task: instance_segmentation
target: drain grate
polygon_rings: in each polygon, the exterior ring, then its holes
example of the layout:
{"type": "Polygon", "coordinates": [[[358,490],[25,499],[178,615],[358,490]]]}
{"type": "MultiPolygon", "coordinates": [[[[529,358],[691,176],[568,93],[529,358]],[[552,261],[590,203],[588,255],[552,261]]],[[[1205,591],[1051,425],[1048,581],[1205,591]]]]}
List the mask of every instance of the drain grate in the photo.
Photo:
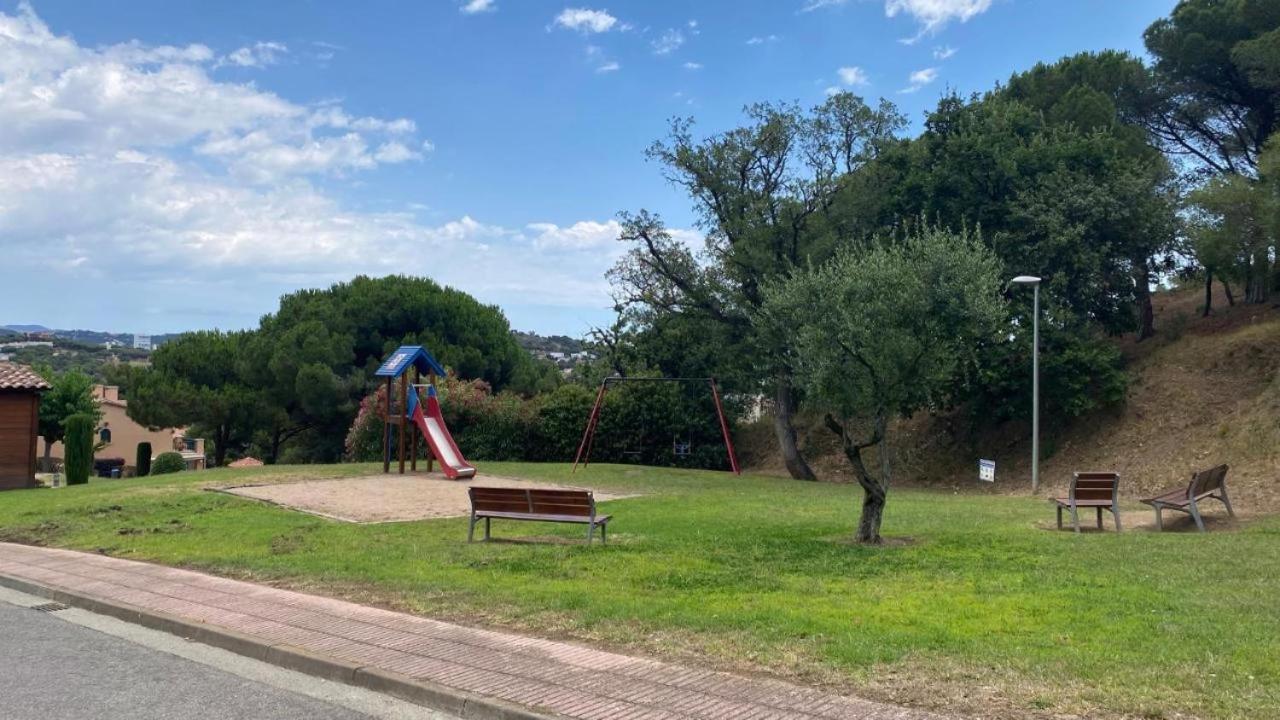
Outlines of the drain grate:
{"type": "Polygon", "coordinates": [[[50,613],[69,609],[69,606],[56,602],[51,602],[38,605],[31,606],[31,609],[41,612],[50,613]]]}

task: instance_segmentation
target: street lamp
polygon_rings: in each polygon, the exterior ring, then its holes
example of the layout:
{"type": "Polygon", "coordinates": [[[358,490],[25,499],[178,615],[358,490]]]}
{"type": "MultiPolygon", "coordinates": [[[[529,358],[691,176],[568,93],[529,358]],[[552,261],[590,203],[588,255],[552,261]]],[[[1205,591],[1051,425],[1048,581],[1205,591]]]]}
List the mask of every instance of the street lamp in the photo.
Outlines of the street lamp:
{"type": "Polygon", "coordinates": [[[1039,442],[1039,381],[1038,358],[1039,334],[1038,326],[1039,316],[1039,290],[1041,278],[1034,276],[1022,275],[1012,279],[1011,283],[1019,285],[1032,285],[1034,294],[1033,307],[1033,385],[1032,410],[1033,414],[1032,445],[1032,492],[1037,494],[1039,486],[1038,458],[1039,454],[1038,446],[1039,442]]]}

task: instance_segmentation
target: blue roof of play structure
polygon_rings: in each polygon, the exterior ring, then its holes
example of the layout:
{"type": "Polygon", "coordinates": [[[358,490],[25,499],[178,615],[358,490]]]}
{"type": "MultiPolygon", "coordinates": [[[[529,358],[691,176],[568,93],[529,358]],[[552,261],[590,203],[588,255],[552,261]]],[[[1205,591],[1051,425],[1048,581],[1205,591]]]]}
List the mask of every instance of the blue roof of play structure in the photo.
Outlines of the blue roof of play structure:
{"type": "Polygon", "coordinates": [[[424,347],[416,345],[410,345],[400,347],[388,357],[375,373],[376,377],[398,377],[411,367],[417,367],[420,373],[432,372],[441,376],[447,375],[445,369],[424,347]]]}

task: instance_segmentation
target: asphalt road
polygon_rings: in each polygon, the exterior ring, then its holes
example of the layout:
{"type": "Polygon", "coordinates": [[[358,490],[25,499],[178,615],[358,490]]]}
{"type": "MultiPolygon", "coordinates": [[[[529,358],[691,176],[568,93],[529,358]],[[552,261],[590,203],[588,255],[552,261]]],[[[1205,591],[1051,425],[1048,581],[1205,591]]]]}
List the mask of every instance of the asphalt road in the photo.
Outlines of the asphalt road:
{"type": "Polygon", "coordinates": [[[76,609],[42,612],[30,607],[47,601],[0,588],[0,720],[176,720],[180,719],[361,720],[368,717],[395,720],[454,720],[449,716],[361,689],[309,677],[178,638],[76,609]]]}

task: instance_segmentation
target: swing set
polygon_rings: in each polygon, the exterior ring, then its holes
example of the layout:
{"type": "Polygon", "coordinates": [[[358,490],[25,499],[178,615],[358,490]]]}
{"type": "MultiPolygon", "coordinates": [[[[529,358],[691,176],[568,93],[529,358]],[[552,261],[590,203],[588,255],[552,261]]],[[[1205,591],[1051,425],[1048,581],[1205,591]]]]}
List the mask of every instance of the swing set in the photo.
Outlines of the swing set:
{"type": "MultiPolygon", "coordinates": [[[[648,383],[656,382],[675,383],[707,383],[711,391],[731,470],[736,476],[741,473],[721,401],[715,377],[630,377],[612,376],[604,379],[599,388],[574,461],[573,472],[577,471],[579,463],[585,468],[589,463],[589,459],[605,395],[610,385],[629,382],[648,383]]],[[[673,453],[680,458],[691,454],[691,440],[687,435],[685,441],[673,440],[673,453]]],[[[623,454],[639,454],[639,450],[623,454]]]]}

